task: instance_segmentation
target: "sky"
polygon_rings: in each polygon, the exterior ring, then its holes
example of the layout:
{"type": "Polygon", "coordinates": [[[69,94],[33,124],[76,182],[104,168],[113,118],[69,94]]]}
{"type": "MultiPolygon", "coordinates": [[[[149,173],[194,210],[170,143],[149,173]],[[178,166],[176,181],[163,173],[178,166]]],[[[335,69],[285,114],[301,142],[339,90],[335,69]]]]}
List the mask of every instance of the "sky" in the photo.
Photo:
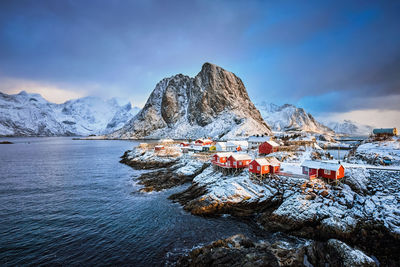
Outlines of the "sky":
{"type": "Polygon", "coordinates": [[[60,103],[72,98],[94,95],[106,98],[116,97],[129,100],[136,106],[142,107],[159,80],[180,73],[194,77],[199,72],[204,62],[211,62],[233,72],[242,79],[253,102],[291,103],[304,108],[320,120],[333,120],[352,119],[362,123],[382,127],[400,126],[400,15],[400,1],[304,1],[253,1],[221,0],[213,1],[95,0],[46,1],[40,0],[1,0],[0,5],[0,91],[6,93],[16,93],[22,90],[39,93],[48,100],[60,103]]]}

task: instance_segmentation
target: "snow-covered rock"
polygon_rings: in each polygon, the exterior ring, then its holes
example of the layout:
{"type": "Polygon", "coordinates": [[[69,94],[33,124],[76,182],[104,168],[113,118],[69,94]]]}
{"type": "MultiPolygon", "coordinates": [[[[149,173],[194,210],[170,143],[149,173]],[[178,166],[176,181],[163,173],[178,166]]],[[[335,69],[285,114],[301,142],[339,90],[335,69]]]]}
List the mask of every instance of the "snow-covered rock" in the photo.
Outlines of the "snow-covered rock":
{"type": "Polygon", "coordinates": [[[377,266],[374,260],[368,256],[366,255],[361,251],[357,249],[354,249],[349,246],[343,242],[339,240],[335,239],[330,239],[327,243],[328,248],[332,251],[337,252],[333,255],[339,257],[341,265],[346,266],[360,266],[358,267],[365,266],[377,266]]]}
{"type": "Polygon", "coordinates": [[[112,99],[105,101],[97,97],[86,97],[68,101],[62,104],[57,104],[49,102],[38,94],[30,94],[23,91],[18,94],[12,95],[5,94],[0,92],[0,135],[19,136],[48,136],[104,134],[112,132],[120,128],[138,112],[137,108],[132,108],[130,103],[120,105],[116,99],[112,99]]]}
{"type": "Polygon", "coordinates": [[[269,104],[263,102],[255,106],[260,110],[262,116],[267,123],[271,126],[273,130],[278,131],[305,131],[324,134],[329,133],[333,133],[333,131],[327,127],[315,120],[313,116],[305,111],[303,108],[299,108],[291,104],[287,104],[280,106],[271,103],[269,104]]]}
{"type": "Polygon", "coordinates": [[[358,146],[354,156],[358,159],[364,160],[368,163],[378,165],[383,164],[383,158],[387,158],[391,159],[393,165],[400,165],[400,138],[393,138],[393,140],[383,141],[367,142],[358,146]]]}
{"type": "Polygon", "coordinates": [[[337,133],[342,134],[356,136],[366,136],[372,133],[372,131],[374,127],[367,125],[360,124],[356,122],[349,120],[345,120],[341,122],[328,122],[325,124],[337,133]]]}
{"type": "Polygon", "coordinates": [[[121,129],[110,135],[109,138],[186,138],[209,137],[229,139],[240,136],[248,136],[258,134],[271,134],[270,129],[263,119],[258,111],[249,98],[244,84],[236,75],[210,63],[205,63],[197,76],[193,78],[180,74],[161,80],[156,86],[143,109],[121,129]]]}

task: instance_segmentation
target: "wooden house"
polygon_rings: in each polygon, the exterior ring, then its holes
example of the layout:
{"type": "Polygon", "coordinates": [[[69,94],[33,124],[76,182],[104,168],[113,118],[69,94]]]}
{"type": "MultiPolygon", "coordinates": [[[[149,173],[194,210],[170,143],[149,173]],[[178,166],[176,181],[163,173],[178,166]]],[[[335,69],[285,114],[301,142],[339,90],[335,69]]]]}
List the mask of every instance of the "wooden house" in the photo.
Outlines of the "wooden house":
{"type": "Polygon", "coordinates": [[[156,145],[154,148],[155,151],[160,151],[165,149],[166,148],[162,145],[156,145]]]}
{"type": "Polygon", "coordinates": [[[343,178],[345,170],[343,166],[339,163],[325,162],[319,161],[305,160],[301,165],[303,174],[307,175],[311,178],[324,178],[332,180],[337,180],[343,178]]]}
{"type": "Polygon", "coordinates": [[[215,147],[217,152],[218,151],[227,151],[226,146],[226,142],[216,142],[215,147]]]}
{"type": "Polygon", "coordinates": [[[249,163],[249,172],[260,175],[266,174],[270,173],[270,165],[269,161],[264,158],[257,158],[259,159],[255,159],[249,163]]]}
{"type": "Polygon", "coordinates": [[[223,164],[225,165],[227,161],[227,160],[232,154],[233,153],[229,153],[225,152],[226,153],[215,153],[212,157],[212,163],[215,164],[219,165],[223,164]]]}
{"type": "Polygon", "coordinates": [[[252,159],[248,154],[243,154],[233,153],[227,160],[227,167],[237,169],[245,168],[248,167],[249,164],[252,159]]]}
{"type": "Polygon", "coordinates": [[[373,129],[373,133],[374,135],[379,137],[390,136],[396,136],[398,133],[397,128],[381,128],[379,129],[373,129]]]}
{"type": "Polygon", "coordinates": [[[248,147],[249,149],[253,149],[258,147],[263,143],[267,141],[270,141],[274,138],[271,136],[252,136],[248,138],[248,147]]]}
{"type": "Polygon", "coordinates": [[[189,147],[190,145],[190,143],[186,142],[181,142],[180,145],[182,147],[189,147]]]}
{"type": "Polygon", "coordinates": [[[208,139],[198,139],[195,141],[195,145],[199,145],[202,146],[206,145],[210,145],[214,142],[212,140],[208,139]]]}
{"type": "Polygon", "coordinates": [[[259,146],[259,154],[269,154],[275,152],[277,152],[279,148],[279,144],[273,141],[267,141],[263,143],[259,146]]]}
{"type": "Polygon", "coordinates": [[[269,172],[272,173],[279,173],[280,171],[280,162],[274,157],[270,157],[265,159],[269,162],[269,172]]]}

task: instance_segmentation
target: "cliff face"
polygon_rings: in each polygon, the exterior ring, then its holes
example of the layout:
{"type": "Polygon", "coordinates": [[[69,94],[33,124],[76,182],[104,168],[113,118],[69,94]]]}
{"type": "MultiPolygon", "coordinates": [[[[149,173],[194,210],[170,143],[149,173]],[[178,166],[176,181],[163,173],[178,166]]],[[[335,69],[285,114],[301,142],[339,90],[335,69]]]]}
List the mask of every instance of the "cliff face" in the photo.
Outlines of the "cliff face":
{"type": "Polygon", "coordinates": [[[263,120],[260,113],[250,100],[243,82],[236,75],[210,63],[205,63],[197,76],[193,78],[180,74],[164,79],[157,84],[144,107],[139,114],[125,125],[122,129],[111,134],[111,138],[193,138],[207,136],[222,138],[229,138],[259,134],[271,134],[270,128],[263,120]]]}

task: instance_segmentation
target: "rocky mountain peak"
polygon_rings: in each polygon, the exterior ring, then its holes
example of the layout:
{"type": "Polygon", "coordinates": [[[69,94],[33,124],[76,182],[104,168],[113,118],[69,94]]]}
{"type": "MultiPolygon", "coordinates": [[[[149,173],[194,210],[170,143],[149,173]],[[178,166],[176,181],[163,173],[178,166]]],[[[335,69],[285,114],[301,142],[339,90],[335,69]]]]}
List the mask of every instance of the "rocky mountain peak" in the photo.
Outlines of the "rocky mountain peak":
{"type": "Polygon", "coordinates": [[[250,134],[269,134],[270,130],[258,111],[250,100],[243,82],[234,74],[216,65],[209,63],[205,63],[198,74],[193,78],[180,74],[161,80],[155,87],[142,111],[122,129],[113,134],[112,137],[125,138],[162,138],[167,137],[180,138],[210,136],[217,137],[229,137],[244,136],[250,134]]]}

